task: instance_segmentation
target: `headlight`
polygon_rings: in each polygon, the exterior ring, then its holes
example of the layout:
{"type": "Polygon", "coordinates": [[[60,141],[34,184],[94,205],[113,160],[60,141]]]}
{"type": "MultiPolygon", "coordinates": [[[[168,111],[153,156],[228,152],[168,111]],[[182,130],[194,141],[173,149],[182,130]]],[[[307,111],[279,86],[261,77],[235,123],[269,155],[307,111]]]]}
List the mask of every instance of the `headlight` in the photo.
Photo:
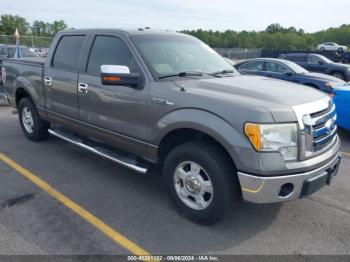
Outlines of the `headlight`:
{"type": "Polygon", "coordinates": [[[245,126],[245,133],[254,147],[257,151],[274,152],[279,152],[286,161],[297,160],[298,152],[298,145],[297,124],[261,124],[247,123],[245,126]]]}

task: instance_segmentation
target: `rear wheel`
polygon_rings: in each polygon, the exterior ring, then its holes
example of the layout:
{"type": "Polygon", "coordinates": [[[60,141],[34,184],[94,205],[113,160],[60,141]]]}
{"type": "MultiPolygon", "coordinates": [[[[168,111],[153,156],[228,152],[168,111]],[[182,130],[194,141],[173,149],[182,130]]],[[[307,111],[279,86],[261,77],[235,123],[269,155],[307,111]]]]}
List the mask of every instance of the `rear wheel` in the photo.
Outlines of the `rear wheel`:
{"type": "Polygon", "coordinates": [[[233,166],[223,150],[214,144],[199,142],[190,142],[175,147],[168,155],[165,160],[163,167],[164,183],[171,200],[182,215],[197,223],[209,225],[215,223],[223,218],[234,199],[238,200],[240,191],[237,177],[233,166]]]}
{"type": "Polygon", "coordinates": [[[23,131],[27,138],[34,141],[39,141],[44,139],[48,136],[48,132],[49,124],[48,122],[41,119],[34,104],[30,98],[26,97],[21,99],[19,103],[18,110],[19,120],[23,131]]]}
{"type": "Polygon", "coordinates": [[[334,72],[330,75],[337,78],[338,78],[342,80],[346,79],[345,78],[344,74],[340,72],[334,72]]]}

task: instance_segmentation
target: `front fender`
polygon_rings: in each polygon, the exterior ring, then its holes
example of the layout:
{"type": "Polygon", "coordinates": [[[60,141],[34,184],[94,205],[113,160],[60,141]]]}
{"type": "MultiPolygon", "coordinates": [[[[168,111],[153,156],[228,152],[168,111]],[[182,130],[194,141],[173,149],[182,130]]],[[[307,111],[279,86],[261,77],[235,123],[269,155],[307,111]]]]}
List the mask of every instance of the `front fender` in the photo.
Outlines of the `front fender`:
{"type": "Polygon", "coordinates": [[[179,129],[193,129],[204,133],[210,136],[220,143],[227,151],[230,155],[238,169],[243,165],[241,156],[240,155],[243,151],[248,152],[253,150],[247,138],[243,134],[243,126],[241,130],[237,130],[225,120],[214,114],[203,110],[191,108],[187,108],[183,109],[178,109],[167,114],[161,118],[151,131],[151,144],[159,145],[163,138],[172,131],[179,129]]]}

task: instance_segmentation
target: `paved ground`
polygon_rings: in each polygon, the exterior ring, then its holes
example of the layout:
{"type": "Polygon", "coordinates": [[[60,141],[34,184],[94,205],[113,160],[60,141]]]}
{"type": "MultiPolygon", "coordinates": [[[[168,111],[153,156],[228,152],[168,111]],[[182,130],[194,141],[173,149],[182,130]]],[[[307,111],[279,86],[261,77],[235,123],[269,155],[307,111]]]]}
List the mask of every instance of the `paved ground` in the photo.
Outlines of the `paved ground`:
{"type": "MultiPolygon", "coordinates": [[[[256,205],[245,203],[230,213],[228,218],[219,224],[209,227],[205,227],[194,224],[180,217],[169,203],[163,191],[159,175],[152,171],[149,176],[138,175],[117,165],[86,152],[55,138],[51,138],[44,142],[36,143],[26,140],[22,134],[17,119],[17,115],[13,115],[10,108],[0,106],[0,151],[48,183],[57,190],[90,212],[111,227],[152,254],[326,254],[350,254],[350,155],[344,156],[339,175],[330,186],[305,199],[280,205],[256,205]]],[[[130,254],[130,252],[118,245],[100,231],[4,163],[0,161],[0,254],[130,254]]],[[[350,134],[342,132],[343,152],[350,152],[350,134]]]]}

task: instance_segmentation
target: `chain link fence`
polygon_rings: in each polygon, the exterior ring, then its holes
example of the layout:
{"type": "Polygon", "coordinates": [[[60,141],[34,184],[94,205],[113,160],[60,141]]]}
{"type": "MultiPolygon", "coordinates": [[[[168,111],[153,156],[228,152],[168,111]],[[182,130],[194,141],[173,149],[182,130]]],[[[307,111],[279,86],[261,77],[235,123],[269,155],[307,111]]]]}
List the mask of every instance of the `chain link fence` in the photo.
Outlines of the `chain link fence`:
{"type": "MultiPolygon", "coordinates": [[[[36,48],[48,48],[50,45],[53,38],[51,37],[47,37],[27,36],[20,36],[20,44],[26,46],[36,48]]],[[[11,35],[0,35],[0,44],[6,44],[15,45],[16,43],[16,37],[11,35]]]]}
{"type": "Polygon", "coordinates": [[[236,61],[241,60],[243,60],[261,57],[262,49],[252,49],[234,48],[213,48],[222,56],[236,61]]]}

